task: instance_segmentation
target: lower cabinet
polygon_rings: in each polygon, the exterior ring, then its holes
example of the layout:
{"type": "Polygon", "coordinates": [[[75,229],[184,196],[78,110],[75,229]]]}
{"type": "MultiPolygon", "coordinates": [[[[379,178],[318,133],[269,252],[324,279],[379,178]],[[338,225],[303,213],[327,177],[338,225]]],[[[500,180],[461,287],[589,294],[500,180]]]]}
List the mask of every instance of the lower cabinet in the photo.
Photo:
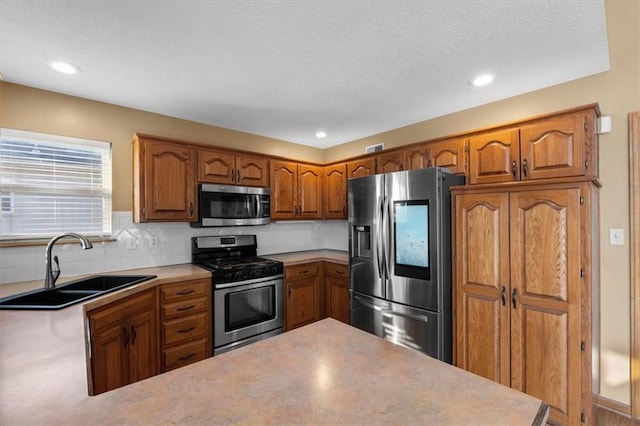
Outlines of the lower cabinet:
{"type": "Polygon", "coordinates": [[[285,312],[285,331],[312,323],[328,316],[350,325],[350,297],[348,279],[348,265],[321,261],[285,266],[285,284],[284,288],[285,312]]]}
{"type": "Polygon", "coordinates": [[[285,294],[285,331],[291,330],[314,322],[321,319],[321,297],[322,293],[321,282],[322,275],[321,270],[321,262],[314,262],[310,263],[288,266],[285,267],[285,284],[284,288],[285,294]]]}
{"type": "Polygon", "coordinates": [[[350,301],[349,284],[348,265],[334,263],[328,262],[324,262],[325,289],[326,291],[326,312],[327,316],[336,319],[350,325],[350,301]]]}
{"type": "Polygon", "coordinates": [[[90,394],[95,395],[150,377],[158,373],[157,352],[157,331],[154,289],[150,289],[94,310],[87,312],[91,341],[91,368],[92,376],[90,394]]]}
{"type": "Polygon", "coordinates": [[[161,285],[160,290],[161,348],[161,371],[164,372],[205,359],[212,355],[211,286],[210,279],[199,279],[161,285]]]}

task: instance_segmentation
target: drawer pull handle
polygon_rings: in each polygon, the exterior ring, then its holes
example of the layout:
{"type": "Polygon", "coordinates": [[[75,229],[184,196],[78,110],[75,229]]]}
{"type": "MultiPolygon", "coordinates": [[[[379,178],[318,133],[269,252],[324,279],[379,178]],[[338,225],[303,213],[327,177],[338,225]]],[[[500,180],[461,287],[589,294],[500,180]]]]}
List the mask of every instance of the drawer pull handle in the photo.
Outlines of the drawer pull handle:
{"type": "Polygon", "coordinates": [[[193,326],[190,326],[192,327],[189,327],[181,329],[178,330],[178,333],[187,333],[192,331],[197,327],[193,326]]]}
{"type": "Polygon", "coordinates": [[[190,306],[186,306],[178,307],[177,310],[180,311],[185,311],[190,310],[196,307],[194,306],[196,305],[188,305],[190,306]]]}
{"type": "Polygon", "coordinates": [[[308,270],[304,270],[300,272],[303,274],[306,274],[310,271],[308,270]]]}
{"type": "Polygon", "coordinates": [[[195,290],[193,289],[186,289],[176,293],[179,295],[185,295],[190,294],[195,292],[195,290]]]}
{"type": "Polygon", "coordinates": [[[347,273],[341,270],[337,270],[336,273],[340,275],[344,275],[347,273]]]}
{"type": "Polygon", "coordinates": [[[189,354],[178,358],[179,361],[184,361],[194,357],[197,354],[193,352],[189,354]]]}

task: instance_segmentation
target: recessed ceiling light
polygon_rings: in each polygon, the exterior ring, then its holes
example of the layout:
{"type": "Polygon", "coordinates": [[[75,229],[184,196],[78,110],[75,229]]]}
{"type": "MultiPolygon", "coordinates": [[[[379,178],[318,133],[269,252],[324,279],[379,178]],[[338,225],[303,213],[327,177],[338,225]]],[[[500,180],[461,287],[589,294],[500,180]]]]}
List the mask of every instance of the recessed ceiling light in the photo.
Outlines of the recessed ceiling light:
{"type": "Polygon", "coordinates": [[[481,74],[473,79],[470,83],[474,86],[484,86],[489,84],[494,80],[494,76],[491,74],[481,74]]]}
{"type": "Polygon", "coordinates": [[[79,70],[79,68],[69,63],[61,61],[51,61],[50,66],[55,70],[61,73],[68,74],[76,74],[79,70]]]}
{"type": "Polygon", "coordinates": [[[320,131],[316,132],[315,136],[318,138],[325,138],[327,135],[327,133],[323,131],[320,131]]]}

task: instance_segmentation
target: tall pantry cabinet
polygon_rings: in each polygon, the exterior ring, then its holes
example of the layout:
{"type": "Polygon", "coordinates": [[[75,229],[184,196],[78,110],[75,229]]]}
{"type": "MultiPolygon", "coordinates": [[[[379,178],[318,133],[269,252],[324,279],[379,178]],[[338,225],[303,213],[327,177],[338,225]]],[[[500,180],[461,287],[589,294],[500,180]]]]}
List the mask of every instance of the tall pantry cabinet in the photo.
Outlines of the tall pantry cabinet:
{"type": "MultiPolygon", "coordinates": [[[[550,407],[549,422],[553,424],[592,424],[592,377],[597,378],[597,365],[593,364],[592,349],[597,350],[599,289],[598,224],[598,184],[594,177],[586,173],[582,176],[456,187],[451,191],[455,216],[454,227],[455,323],[456,335],[455,364],[459,367],[541,399],[550,407]]],[[[593,126],[584,130],[593,133],[593,126]]]]}

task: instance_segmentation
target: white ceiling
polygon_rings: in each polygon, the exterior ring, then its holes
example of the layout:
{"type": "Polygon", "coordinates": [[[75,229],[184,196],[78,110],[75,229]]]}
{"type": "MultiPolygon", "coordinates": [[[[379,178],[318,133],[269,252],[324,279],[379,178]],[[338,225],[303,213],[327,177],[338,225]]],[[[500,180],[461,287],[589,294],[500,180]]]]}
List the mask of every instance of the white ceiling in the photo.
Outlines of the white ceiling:
{"type": "Polygon", "coordinates": [[[603,0],[555,0],[293,1],[186,1],[60,0],[54,1],[0,0],[0,71],[6,81],[323,148],[608,70],[609,66],[605,16],[603,0]],[[47,67],[50,60],[67,60],[82,69],[75,77],[59,74],[47,67]],[[467,82],[483,71],[496,75],[494,84],[483,88],[472,87],[467,82]],[[314,137],[319,129],[329,133],[325,140],[314,137]]]}

